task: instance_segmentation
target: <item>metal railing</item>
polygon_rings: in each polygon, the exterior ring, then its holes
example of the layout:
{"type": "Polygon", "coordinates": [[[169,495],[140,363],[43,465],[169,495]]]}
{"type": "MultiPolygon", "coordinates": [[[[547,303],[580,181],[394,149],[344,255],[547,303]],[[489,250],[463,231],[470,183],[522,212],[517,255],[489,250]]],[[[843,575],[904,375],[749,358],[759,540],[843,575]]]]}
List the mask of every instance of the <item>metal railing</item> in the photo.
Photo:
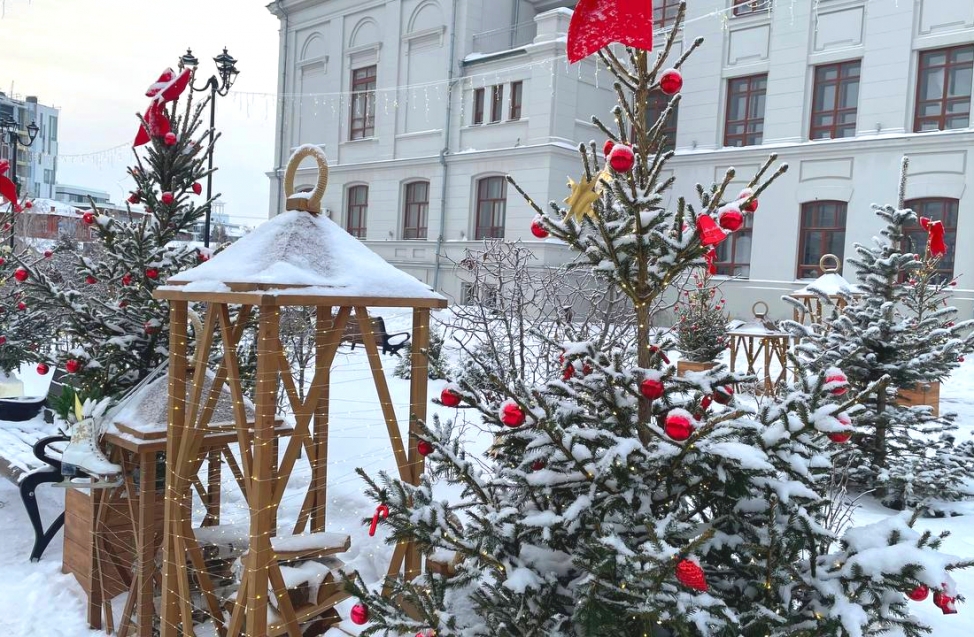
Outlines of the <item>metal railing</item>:
{"type": "Polygon", "coordinates": [[[531,43],[537,34],[537,26],[535,22],[531,21],[511,26],[478,33],[473,35],[473,46],[472,51],[476,53],[487,54],[513,49],[531,43]]]}

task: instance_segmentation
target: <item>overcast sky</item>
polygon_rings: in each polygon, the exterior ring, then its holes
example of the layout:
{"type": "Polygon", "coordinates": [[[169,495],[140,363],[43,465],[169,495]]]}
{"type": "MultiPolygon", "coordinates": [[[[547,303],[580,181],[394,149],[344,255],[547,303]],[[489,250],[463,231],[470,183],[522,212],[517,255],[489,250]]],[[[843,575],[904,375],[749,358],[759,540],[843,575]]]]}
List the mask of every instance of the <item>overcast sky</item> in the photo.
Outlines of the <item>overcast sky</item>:
{"type": "MultiPolygon", "coordinates": [[[[145,109],[149,100],[143,94],[165,68],[175,65],[188,46],[201,61],[198,85],[216,71],[212,60],[225,45],[238,62],[240,73],[230,96],[218,98],[216,124],[222,134],[215,151],[214,192],[222,193],[227,212],[237,221],[253,225],[267,217],[269,187],[264,173],[273,167],[273,153],[279,21],[266,10],[267,0],[13,0],[0,0],[5,12],[0,19],[0,90],[9,94],[36,95],[41,103],[59,107],[59,153],[63,156],[96,152],[131,143],[139,125],[135,113],[145,109]]],[[[103,189],[116,201],[121,201],[132,187],[124,169],[132,162],[130,148],[81,160],[65,157],[59,161],[58,182],[103,189]]]]}

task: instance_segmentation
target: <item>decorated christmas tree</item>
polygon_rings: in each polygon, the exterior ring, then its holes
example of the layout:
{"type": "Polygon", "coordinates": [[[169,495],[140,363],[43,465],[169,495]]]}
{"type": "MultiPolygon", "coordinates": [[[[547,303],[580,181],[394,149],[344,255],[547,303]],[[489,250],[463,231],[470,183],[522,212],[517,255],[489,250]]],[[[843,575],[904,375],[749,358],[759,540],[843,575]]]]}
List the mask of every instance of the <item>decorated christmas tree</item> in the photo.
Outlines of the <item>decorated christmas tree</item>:
{"type": "Polygon", "coordinates": [[[899,507],[925,502],[928,506],[969,495],[964,482],[974,477],[971,443],[955,446],[955,414],[934,415],[930,407],[909,405],[897,399],[900,390],[911,390],[926,383],[943,381],[974,348],[974,321],[957,322],[957,309],[947,304],[955,280],[941,275],[939,265],[947,250],[941,221],[922,218],[903,206],[907,159],[903,162],[899,206],[877,206],[875,212],[885,227],[871,245],[855,244],[857,257],[848,261],[857,268],[859,294],[847,298],[848,304],[833,318],[813,327],[791,326],[803,340],[798,350],[813,370],[841,366],[853,387],[860,389],[886,376],[890,379],[887,389],[865,399],[866,410],[857,417],[853,443],[863,462],[852,462],[854,482],[861,488],[877,488],[887,503],[899,507]],[[925,231],[919,245],[914,245],[907,228],[919,224],[925,231]]]}
{"type": "Polygon", "coordinates": [[[677,345],[679,350],[687,360],[704,363],[713,361],[728,347],[727,324],[729,317],[725,309],[725,300],[714,283],[709,270],[704,270],[702,274],[695,272],[675,309],[677,345]]]}
{"type": "Polygon", "coordinates": [[[390,514],[382,523],[391,543],[416,542],[433,561],[453,568],[429,568],[415,580],[401,575],[386,581],[384,595],[356,579],[350,586],[359,599],[351,618],[366,626],[363,634],[462,636],[694,636],[875,635],[897,628],[910,637],[926,630],[910,613],[909,602],[936,591],[935,603],[952,613],[957,590],[947,570],[973,564],[938,553],[939,540],[913,530],[909,515],[864,528],[837,528],[829,493],[833,464],[866,397],[883,388],[886,378],[853,392],[839,370],[815,373],[799,368],[797,383],[779,398],[766,400],[757,410],[725,390],[737,379],[722,366],[680,378],[651,337],[648,308],[694,268],[705,267],[712,248],[741,226],[763,190],[785,169],[766,164],[743,193],[727,196],[732,170],[719,185],[698,187],[694,204],[680,197],[672,211],[661,204],[677,178],[660,178],[673,152],[655,153],[666,116],[679,100],[682,64],[702,42],[695,41],[666,68],[686,7],[682,5],[664,49],[652,60],[651,2],[579,2],[569,30],[568,53],[573,61],[595,52],[616,78],[615,127],[592,118],[609,141],[580,146],[581,174],[565,206],[536,207],[535,229],[561,239],[584,256],[603,282],[627,295],[639,313],[634,349],[610,342],[596,348],[591,341],[560,343],[572,373],[533,383],[489,377],[481,386],[462,381],[443,390],[442,405],[474,410],[497,436],[490,458],[472,458],[457,439],[452,421],[421,423],[421,453],[428,454],[429,470],[416,487],[383,473],[374,479],[363,472],[369,495],[390,514]],[[659,90],[672,99],[658,122],[646,124],[647,102],[659,90]],[[624,42],[626,49],[601,48],[612,42],[624,42]]]}

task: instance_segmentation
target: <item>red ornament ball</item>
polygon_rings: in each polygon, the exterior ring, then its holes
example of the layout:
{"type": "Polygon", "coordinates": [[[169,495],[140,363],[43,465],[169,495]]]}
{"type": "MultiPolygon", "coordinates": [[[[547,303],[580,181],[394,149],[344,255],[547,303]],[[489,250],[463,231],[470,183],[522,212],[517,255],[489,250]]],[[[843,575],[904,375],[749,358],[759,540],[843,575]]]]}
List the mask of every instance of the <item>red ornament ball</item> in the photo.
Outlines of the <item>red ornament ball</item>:
{"type": "Polygon", "coordinates": [[[121,281],[123,285],[127,286],[131,285],[133,281],[133,277],[132,274],[128,273],[121,278],[121,281]]]}
{"type": "Polygon", "coordinates": [[[427,441],[423,440],[420,440],[417,445],[417,450],[420,455],[425,457],[431,454],[434,450],[433,445],[427,441]]]}
{"type": "Polygon", "coordinates": [[[4,258],[0,257],[0,266],[4,265],[6,262],[6,260],[4,258]]]}
{"type": "Polygon", "coordinates": [[[95,214],[91,212],[85,212],[82,216],[82,220],[86,225],[91,225],[95,223],[95,214]]]}
{"type": "Polygon", "coordinates": [[[671,438],[676,441],[685,441],[691,436],[694,430],[691,418],[686,415],[678,413],[671,413],[667,415],[664,426],[665,433],[671,438]]]}
{"type": "Polygon", "coordinates": [[[159,278],[159,273],[158,269],[154,268],[148,268],[145,272],[146,277],[153,280],[159,278]]]}
{"type": "Polygon", "coordinates": [[[202,191],[202,185],[198,182],[194,182],[191,187],[194,194],[196,195],[200,195],[202,191]]]}
{"type": "Polygon", "coordinates": [[[709,588],[707,584],[703,570],[698,564],[690,560],[683,559],[677,565],[675,570],[677,580],[682,584],[697,591],[706,592],[709,588]]]}
{"type": "Polygon", "coordinates": [[[537,219],[531,222],[530,230],[533,236],[540,239],[544,239],[548,237],[549,233],[541,224],[537,219]]]}
{"type": "Polygon", "coordinates": [[[727,405],[733,400],[735,391],[732,385],[725,385],[725,386],[717,388],[713,395],[714,401],[722,405],[727,405]]]}
{"type": "Polygon", "coordinates": [[[27,306],[25,302],[21,301],[19,301],[17,306],[18,310],[22,311],[27,309],[27,306]]]}
{"type": "Polygon", "coordinates": [[[1,345],[5,344],[7,340],[5,336],[0,335],[0,345],[1,345]]]}
{"type": "Polygon", "coordinates": [[[929,594],[929,588],[926,586],[921,584],[911,591],[907,593],[908,598],[914,601],[920,602],[926,600],[929,594]]]}
{"type": "Polygon", "coordinates": [[[97,283],[97,279],[93,276],[92,275],[88,275],[85,279],[86,284],[91,285],[97,283]]]}
{"type": "MultiPolygon", "coordinates": [[[[827,434],[830,440],[836,443],[846,443],[852,438],[852,432],[832,432],[827,434]]],[[[846,427],[851,427],[852,422],[848,415],[842,413],[835,416],[839,423],[846,427]]]]}
{"type": "Polygon", "coordinates": [[[161,198],[162,203],[167,205],[171,204],[174,200],[174,195],[170,192],[166,192],[162,193],[161,198]]]}
{"type": "Polygon", "coordinates": [[[958,362],[961,363],[962,363],[966,360],[965,359],[963,356],[959,356],[958,358],[958,362]]]}
{"type": "Polygon", "coordinates": [[[522,409],[517,404],[512,401],[507,401],[502,405],[500,418],[503,424],[508,427],[518,427],[524,424],[526,417],[522,409]]]}
{"type": "Polygon", "coordinates": [[[159,332],[160,327],[152,321],[147,321],[144,325],[144,329],[147,334],[151,335],[159,332]]]}
{"type": "Polygon", "coordinates": [[[369,620],[369,612],[367,607],[363,604],[360,603],[353,606],[350,613],[350,618],[352,622],[358,625],[365,625],[369,620]]]}
{"type": "Polygon", "coordinates": [[[164,137],[164,143],[168,146],[172,146],[176,144],[177,138],[175,134],[169,131],[164,137]]]}
{"type": "Polygon", "coordinates": [[[33,205],[32,201],[29,201],[29,200],[25,202],[24,207],[24,208],[29,209],[30,209],[34,206],[33,205]]]}
{"type": "Polygon", "coordinates": [[[741,229],[744,225],[744,218],[742,213],[735,209],[729,209],[722,212],[718,215],[718,222],[721,228],[729,232],[735,232],[741,229]]]}
{"type": "Polygon", "coordinates": [[[50,259],[53,255],[53,251],[49,250],[46,250],[44,253],[44,258],[50,259]]]}
{"type": "Polygon", "coordinates": [[[603,151],[604,157],[608,158],[616,143],[612,140],[607,140],[603,147],[603,151]]]}
{"type": "Polygon", "coordinates": [[[36,367],[37,373],[43,376],[48,374],[49,370],[49,366],[44,363],[39,363],[36,367]]]}
{"type": "Polygon", "coordinates": [[[81,368],[81,364],[79,360],[73,359],[69,359],[65,364],[65,368],[68,373],[77,373],[81,368]]]}
{"type": "Polygon", "coordinates": [[[955,598],[948,595],[941,591],[935,591],[933,595],[933,601],[934,605],[941,609],[943,614],[956,614],[957,612],[955,606],[955,598]]]}
{"type": "Polygon", "coordinates": [[[199,262],[205,262],[209,260],[210,258],[208,255],[202,252],[198,252],[198,253],[197,257],[199,262]]]}
{"type": "Polygon", "coordinates": [[[662,91],[665,95],[671,96],[676,94],[682,89],[683,83],[683,78],[681,73],[677,69],[669,68],[662,72],[659,83],[662,91]]]}
{"type": "Polygon", "coordinates": [[[758,199],[755,198],[741,205],[741,210],[746,213],[752,214],[756,212],[759,206],[758,199]]]}
{"type": "Polygon", "coordinates": [[[609,163],[614,170],[621,173],[630,171],[635,163],[635,156],[632,148],[627,145],[619,144],[613,148],[608,157],[609,163]]]}
{"type": "Polygon", "coordinates": [[[128,198],[128,202],[131,204],[136,204],[140,203],[141,199],[140,193],[136,192],[132,192],[128,198]]]}
{"type": "Polygon", "coordinates": [[[544,460],[538,459],[533,462],[531,467],[533,471],[539,471],[545,468],[546,464],[544,460]]]}
{"type": "Polygon", "coordinates": [[[28,276],[28,271],[24,268],[20,267],[15,270],[14,274],[14,278],[19,282],[23,282],[27,280],[28,276]]]}
{"type": "Polygon", "coordinates": [[[443,405],[447,407],[454,408],[460,405],[462,398],[460,394],[450,387],[448,387],[443,389],[440,396],[440,400],[443,405]]]}
{"type": "Polygon", "coordinates": [[[844,373],[837,369],[834,368],[827,373],[825,381],[826,384],[837,384],[838,386],[831,389],[830,391],[833,395],[838,396],[844,395],[848,390],[848,379],[844,373]]]}
{"type": "Polygon", "coordinates": [[[664,392],[664,385],[660,380],[653,378],[648,378],[643,381],[640,386],[640,393],[646,398],[650,400],[656,400],[663,396],[664,392]]]}

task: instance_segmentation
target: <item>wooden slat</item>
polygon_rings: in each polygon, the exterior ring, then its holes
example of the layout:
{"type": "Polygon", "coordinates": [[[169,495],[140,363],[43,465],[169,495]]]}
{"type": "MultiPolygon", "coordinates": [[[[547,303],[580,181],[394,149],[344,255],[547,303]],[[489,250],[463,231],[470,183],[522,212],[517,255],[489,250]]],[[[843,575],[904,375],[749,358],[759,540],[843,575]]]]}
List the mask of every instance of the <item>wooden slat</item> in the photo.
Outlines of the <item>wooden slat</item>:
{"type": "Polygon", "coordinates": [[[151,635],[154,612],[154,594],[152,578],[155,570],[155,528],[154,511],[156,472],[155,453],[140,455],[140,478],[139,491],[140,505],[138,517],[138,531],[136,539],[137,563],[136,579],[137,587],[137,624],[138,636],[151,635]]]}
{"type": "MultiPolygon", "coordinates": [[[[333,319],[331,306],[318,306],[316,312],[316,361],[324,361],[320,366],[323,372],[322,382],[323,388],[314,416],[312,440],[313,445],[308,454],[311,467],[311,480],[308,491],[313,495],[310,504],[311,529],[315,532],[323,532],[326,527],[327,497],[329,412],[330,408],[330,374],[334,356],[328,357],[329,345],[334,340],[340,341],[345,321],[333,319]]],[[[348,312],[346,307],[344,316],[347,321],[348,312]]]]}
{"type": "Polygon", "coordinates": [[[226,461],[229,468],[242,493],[246,499],[247,490],[243,475],[228,444],[223,447],[223,456],[226,461]]]}
{"type": "Polygon", "coordinates": [[[296,616],[295,611],[282,576],[279,563],[275,560],[270,563],[268,569],[269,578],[278,602],[278,610],[289,637],[302,637],[296,616]]]}
{"type": "Polygon", "coordinates": [[[392,591],[391,584],[388,583],[390,579],[394,579],[401,571],[405,557],[407,545],[403,542],[399,542],[395,547],[387,574],[388,576],[387,582],[383,585],[382,594],[385,597],[389,597],[392,591]]]}
{"type": "MultiPolygon", "coordinates": [[[[243,471],[246,476],[252,476],[250,442],[245,428],[247,424],[246,412],[244,406],[244,399],[236,353],[237,342],[233,337],[229,312],[229,308],[224,304],[221,308],[221,328],[224,341],[224,356],[232,398],[232,405],[236,424],[243,471]]],[[[246,494],[250,503],[250,482],[245,480],[246,494]]],[[[259,428],[260,423],[255,419],[255,428],[259,428]]]]}
{"type": "Polygon", "coordinates": [[[227,637],[238,637],[244,626],[246,604],[246,600],[248,595],[248,583],[249,579],[246,575],[247,563],[244,564],[245,574],[237,591],[231,616],[227,629],[227,637]]]}
{"type": "MultiPolygon", "coordinates": [[[[411,484],[418,485],[425,468],[425,458],[418,451],[419,421],[426,421],[428,400],[428,358],[425,352],[429,345],[430,336],[429,332],[430,312],[424,308],[413,309],[413,325],[411,354],[409,448],[409,462],[411,473],[411,484]]],[[[415,542],[411,542],[407,545],[405,557],[405,578],[411,580],[420,575],[422,567],[422,557],[415,542]]]]}
{"type": "Polygon", "coordinates": [[[224,635],[224,622],[223,613],[215,593],[215,587],[206,566],[201,549],[190,524],[187,522],[184,531],[185,537],[184,541],[189,554],[189,558],[196,572],[197,580],[215,626],[220,635],[224,635]]]}

